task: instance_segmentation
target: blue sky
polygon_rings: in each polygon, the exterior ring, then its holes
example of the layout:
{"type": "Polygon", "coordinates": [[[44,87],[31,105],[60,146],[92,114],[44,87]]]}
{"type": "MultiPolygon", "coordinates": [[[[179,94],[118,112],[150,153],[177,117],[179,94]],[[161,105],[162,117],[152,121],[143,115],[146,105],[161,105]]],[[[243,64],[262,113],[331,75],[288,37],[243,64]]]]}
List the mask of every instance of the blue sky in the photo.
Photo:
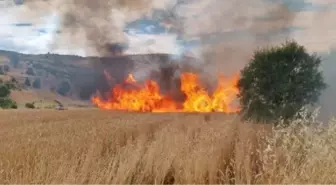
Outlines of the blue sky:
{"type": "MultiPolygon", "coordinates": [[[[212,28],[214,23],[210,21],[208,26],[204,20],[209,20],[207,13],[193,14],[194,11],[202,11],[204,5],[204,11],[212,5],[207,5],[205,0],[193,0],[189,7],[182,8],[181,20],[185,22],[184,31],[188,37],[182,36],[176,30],[169,28],[170,25],[158,16],[167,13],[159,9],[153,12],[154,17],[141,17],[129,22],[124,26],[123,30],[129,41],[129,53],[139,53],[164,52],[178,54],[186,50],[192,50],[198,47],[200,43],[205,44],[212,44],[218,42],[243,43],[251,37],[249,30],[242,26],[235,27],[230,18],[233,11],[229,9],[223,9],[223,12],[228,11],[229,15],[224,21],[226,25],[219,31],[212,28]],[[188,16],[193,18],[186,19],[182,16],[188,16]]],[[[60,47],[51,49],[50,46],[54,41],[54,36],[61,33],[58,27],[59,17],[55,14],[45,15],[37,20],[26,18],[23,16],[15,16],[23,10],[22,0],[18,0],[15,4],[7,8],[3,6],[0,13],[0,48],[10,50],[28,53],[38,53],[53,52],[84,55],[90,55],[82,47],[68,49],[60,47]]],[[[325,20],[333,20],[336,16],[334,9],[336,6],[336,0],[255,0],[259,5],[263,1],[267,1],[267,3],[283,3],[288,7],[291,12],[297,12],[296,16],[291,27],[282,27],[277,30],[264,30],[272,37],[273,32],[290,35],[301,43],[307,46],[309,50],[320,52],[325,52],[334,46],[336,39],[333,34],[336,30],[336,26],[325,20]]],[[[269,21],[266,23],[260,22],[261,26],[268,24],[272,27],[272,20],[267,20],[267,17],[260,17],[265,19],[259,21],[269,21]]],[[[179,0],[181,6],[185,5],[184,1],[179,0]]],[[[260,7],[260,11],[264,11],[265,7],[260,7]]],[[[253,11],[258,12],[258,5],[253,11]]],[[[229,4],[229,0],[222,5],[229,4]]],[[[258,13],[253,13],[253,15],[258,15],[258,13]]]]}

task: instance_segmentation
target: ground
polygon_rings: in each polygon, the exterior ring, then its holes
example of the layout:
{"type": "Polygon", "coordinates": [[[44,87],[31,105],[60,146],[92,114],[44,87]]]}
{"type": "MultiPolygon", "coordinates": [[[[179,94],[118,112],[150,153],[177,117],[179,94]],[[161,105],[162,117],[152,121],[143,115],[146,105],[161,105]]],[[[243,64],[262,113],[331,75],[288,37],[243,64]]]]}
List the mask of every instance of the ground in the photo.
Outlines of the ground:
{"type": "Polygon", "coordinates": [[[151,184],[176,183],[180,184],[259,183],[328,183],[336,181],[335,166],[336,149],[329,143],[335,141],[335,130],[330,130],[324,134],[318,131],[318,138],[309,128],[309,137],[296,129],[295,134],[291,137],[294,132],[274,132],[269,125],[242,123],[238,116],[218,113],[206,114],[182,113],[135,113],[104,111],[96,109],[77,109],[61,111],[44,109],[36,110],[4,110],[0,112],[0,183],[20,184],[33,183],[56,184],[60,183],[119,184],[151,184]],[[264,138],[282,135],[286,136],[278,144],[264,138]]]}
{"type": "Polygon", "coordinates": [[[58,104],[54,101],[56,100],[60,102],[67,108],[89,107],[93,106],[91,102],[89,101],[78,100],[67,97],[64,97],[60,95],[44,89],[22,89],[24,90],[16,91],[12,91],[10,97],[18,104],[19,108],[25,108],[25,104],[34,102],[36,108],[52,109],[56,107],[57,105],[58,104]]]}

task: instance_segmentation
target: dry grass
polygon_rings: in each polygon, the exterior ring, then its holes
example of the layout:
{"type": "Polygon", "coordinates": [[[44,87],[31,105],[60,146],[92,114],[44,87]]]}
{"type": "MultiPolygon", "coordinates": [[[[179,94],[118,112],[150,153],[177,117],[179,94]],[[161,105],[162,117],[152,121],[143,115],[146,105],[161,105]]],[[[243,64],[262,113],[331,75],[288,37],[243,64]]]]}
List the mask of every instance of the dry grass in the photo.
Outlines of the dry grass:
{"type": "Polygon", "coordinates": [[[55,111],[49,110],[32,110],[0,111],[0,183],[51,183],[130,184],[195,183],[210,183],[214,184],[223,183],[331,183],[336,182],[336,151],[334,147],[336,142],[336,131],[332,127],[299,129],[296,127],[278,130],[272,130],[269,126],[261,125],[242,124],[233,116],[214,114],[207,116],[195,114],[145,114],[115,113],[90,109],[84,110],[55,111]]]}
{"type": "Polygon", "coordinates": [[[35,102],[35,106],[38,108],[53,108],[57,105],[54,101],[54,100],[58,100],[59,101],[65,106],[69,108],[79,106],[90,106],[91,102],[87,101],[74,100],[68,97],[64,97],[48,90],[42,89],[27,89],[29,90],[13,91],[12,91],[10,96],[13,100],[17,102],[19,108],[24,108],[26,103],[28,103],[35,102]]]}

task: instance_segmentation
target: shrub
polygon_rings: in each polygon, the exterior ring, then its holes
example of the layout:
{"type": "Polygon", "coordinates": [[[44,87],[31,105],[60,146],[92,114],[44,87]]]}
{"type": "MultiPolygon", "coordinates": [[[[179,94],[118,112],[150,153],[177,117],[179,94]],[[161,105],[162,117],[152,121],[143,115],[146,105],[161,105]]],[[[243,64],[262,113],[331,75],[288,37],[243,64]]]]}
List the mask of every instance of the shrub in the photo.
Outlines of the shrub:
{"type": "Polygon", "coordinates": [[[256,51],[251,61],[241,72],[241,77],[238,83],[238,88],[241,90],[239,96],[242,110],[241,113],[244,119],[259,121],[266,121],[270,122],[280,118],[287,120],[295,117],[297,112],[307,105],[313,105],[318,99],[322,90],[326,88],[322,74],[319,70],[321,59],[317,56],[308,54],[303,46],[298,45],[295,41],[290,41],[279,47],[273,47],[268,49],[264,49],[256,51]]]}
{"type": "Polygon", "coordinates": [[[25,107],[31,109],[35,109],[35,104],[33,103],[27,103],[26,102],[25,107]]]}
{"type": "Polygon", "coordinates": [[[57,90],[58,93],[63,96],[67,96],[65,95],[70,92],[71,88],[71,87],[68,81],[63,81],[60,85],[58,89],[57,90]]]}
{"type": "Polygon", "coordinates": [[[3,68],[4,72],[9,72],[10,71],[10,67],[8,65],[4,65],[3,68]]]}
{"type": "Polygon", "coordinates": [[[15,67],[13,68],[17,68],[19,64],[19,58],[18,54],[12,54],[8,56],[12,65],[15,67]]]}
{"type": "Polygon", "coordinates": [[[17,105],[16,102],[7,97],[3,98],[0,98],[0,107],[3,109],[17,109],[17,105]]]}
{"type": "Polygon", "coordinates": [[[29,78],[26,78],[24,84],[26,85],[24,86],[30,87],[31,86],[31,82],[30,82],[29,78]]]}
{"type": "Polygon", "coordinates": [[[26,72],[27,75],[35,76],[35,72],[34,72],[33,68],[29,67],[26,72]]]}
{"type": "Polygon", "coordinates": [[[1,84],[0,87],[0,98],[4,98],[9,96],[10,94],[10,88],[7,86],[3,84],[1,84]]]}
{"type": "Polygon", "coordinates": [[[13,90],[21,90],[20,87],[20,85],[18,81],[13,77],[12,76],[10,80],[5,82],[4,84],[8,89],[13,90]]]}
{"type": "Polygon", "coordinates": [[[4,75],[5,73],[3,69],[3,66],[0,66],[0,75],[4,75]]]}
{"type": "Polygon", "coordinates": [[[33,83],[33,87],[37,89],[40,89],[41,87],[41,83],[40,78],[36,78],[33,83]]]}

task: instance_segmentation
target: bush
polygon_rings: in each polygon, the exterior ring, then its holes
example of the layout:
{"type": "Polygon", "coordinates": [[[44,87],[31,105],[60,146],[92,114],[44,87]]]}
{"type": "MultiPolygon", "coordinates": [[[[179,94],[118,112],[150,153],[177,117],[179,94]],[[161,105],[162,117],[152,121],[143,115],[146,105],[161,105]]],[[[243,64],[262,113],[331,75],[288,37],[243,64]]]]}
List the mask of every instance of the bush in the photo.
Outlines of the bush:
{"type": "Polygon", "coordinates": [[[12,54],[8,56],[12,65],[15,67],[13,68],[17,68],[19,64],[19,58],[18,54],[12,54]]]}
{"type": "Polygon", "coordinates": [[[0,75],[4,75],[5,73],[2,66],[0,66],[0,75]]]}
{"type": "Polygon", "coordinates": [[[10,71],[10,67],[8,65],[4,65],[3,68],[4,72],[9,72],[10,71]]]}
{"type": "Polygon", "coordinates": [[[17,105],[15,101],[11,100],[12,99],[5,97],[7,98],[0,98],[0,107],[3,109],[17,109],[17,105]]]}
{"type": "Polygon", "coordinates": [[[20,85],[18,81],[13,77],[11,77],[11,80],[5,82],[4,84],[8,89],[13,90],[21,90],[20,87],[20,85]]]}
{"type": "Polygon", "coordinates": [[[33,103],[27,103],[26,102],[25,107],[31,109],[35,109],[35,104],[33,103]]]}
{"type": "Polygon", "coordinates": [[[34,88],[39,89],[41,88],[41,82],[39,78],[38,78],[34,80],[33,85],[34,88]]]}
{"type": "Polygon", "coordinates": [[[30,82],[29,78],[26,78],[24,83],[26,87],[30,87],[31,86],[31,82],[30,82]]]}
{"type": "Polygon", "coordinates": [[[286,120],[294,118],[297,112],[307,105],[313,105],[318,99],[322,90],[326,88],[322,74],[319,70],[321,59],[314,55],[309,55],[303,46],[300,46],[294,41],[284,43],[281,47],[273,47],[268,49],[264,49],[256,51],[251,61],[241,72],[241,77],[238,83],[238,88],[241,90],[239,95],[241,106],[241,113],[246,120],[263,121],[273,121],[280,118],[286,120]]]}
{"type": "Polygon", "coordinates": [[[10,99],[9,96],[11,92],[11,90],[16,88],[14,82],[15,82],[12,78],[12,80],[6,82],[0,81],[0,108],[5,109],[11,109],[9,108],[16,109],[17,107],[17,106],[16,102],[10,99]]]}
{"type": "Polygon", "coordinates": [[[0,98],[4,98],[9,96],[10,94],[10,88],[4,84],[1,84],[0,87],[0,98]]]}
{"type": "Polygon", "coordinates": [[[71,88],[71,87],[68,81],[63,81],[60,85],[58,89],[57,90],[58,93],[63,96],[67,96],[65,95],[70,92],[71,88]]]}
{"type": "Polygon", "coordinates": [[[26,72],[27,75],[35,76],[35,72],[34,72],[33,68],[29,67],[26,72]]]}

